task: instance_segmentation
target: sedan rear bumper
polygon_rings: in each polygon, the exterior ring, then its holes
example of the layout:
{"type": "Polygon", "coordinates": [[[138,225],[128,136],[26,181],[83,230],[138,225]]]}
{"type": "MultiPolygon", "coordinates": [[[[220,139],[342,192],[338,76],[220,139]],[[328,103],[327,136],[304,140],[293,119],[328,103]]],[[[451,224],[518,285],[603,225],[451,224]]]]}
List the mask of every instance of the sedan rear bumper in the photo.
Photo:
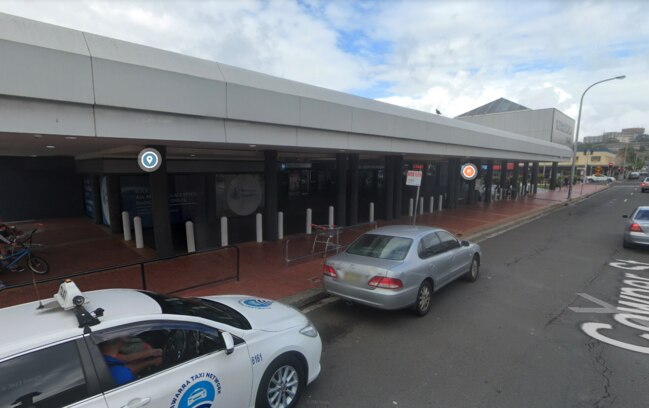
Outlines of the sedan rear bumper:
{"type": "Polygon", "coordinates": [[[386,310],[397,310],[409,307],[415,303],[418,288],[401,289],[396,291],[394,290],[378,288],[373,289],[368,287],[368,289],[351,286],[345,283],[341,283],[338,279],[327,276],[324,276],[324,288],[327,293],[350,301],[368,306],[386,310]]]}
{"type": "Polygon", "coordinates": [[[626,241],[633,244],[644,245],[649,245],[649,235],[646,234],[641,232],[628,232],[624,235],[626,236],[626,241]]]}

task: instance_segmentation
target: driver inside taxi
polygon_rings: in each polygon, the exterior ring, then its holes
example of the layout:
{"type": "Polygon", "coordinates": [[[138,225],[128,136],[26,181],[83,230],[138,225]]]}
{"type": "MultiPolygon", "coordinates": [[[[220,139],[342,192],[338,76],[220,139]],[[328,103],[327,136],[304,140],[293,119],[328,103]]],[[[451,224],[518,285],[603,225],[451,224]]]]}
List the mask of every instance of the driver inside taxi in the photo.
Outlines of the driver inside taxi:
{"type": "Polygon", "coordinates": [[[152,348],[150,345],[136,337],[118,337],[101,343],[100,342],[99,347],[116,385],[119,386],[128,383],[137,379],[136,375],[147,368],[159,366],[162,364],[162,350],[158,348],[152,348]]]}

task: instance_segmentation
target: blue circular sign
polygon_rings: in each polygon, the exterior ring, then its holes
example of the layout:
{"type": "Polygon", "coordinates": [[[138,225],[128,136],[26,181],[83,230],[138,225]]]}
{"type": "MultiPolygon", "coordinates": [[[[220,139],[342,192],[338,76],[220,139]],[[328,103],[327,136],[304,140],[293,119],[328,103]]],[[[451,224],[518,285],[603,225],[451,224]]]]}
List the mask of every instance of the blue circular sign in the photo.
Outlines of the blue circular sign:
{"type": "Polygon", "coordinates": [[[265,299],[249,298],[250,299],[246,299],[240,300],[240,304],[241,304],[247,307],[258,309],[269,309],[273,302],[274,301],[265,299]]]}
{"type": "Polygon", "coordinates": [[[138,164],[140,168],[146,172],[152,172],[157,170],[161,165],[162,159],[160,153],[156,149],[152,148],[146,148],[141,151],[138,156],[138,164]]]}

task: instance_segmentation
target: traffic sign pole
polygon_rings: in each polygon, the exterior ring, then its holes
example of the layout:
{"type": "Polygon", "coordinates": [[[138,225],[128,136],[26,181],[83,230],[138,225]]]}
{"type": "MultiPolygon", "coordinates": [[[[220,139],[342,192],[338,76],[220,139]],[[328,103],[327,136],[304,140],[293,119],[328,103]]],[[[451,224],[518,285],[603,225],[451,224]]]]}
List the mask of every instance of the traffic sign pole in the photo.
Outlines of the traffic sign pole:
{"type": "Polygon", "coordinates": [[[420,187],[420,183],[417,187],[416,197],[414,209],[413,218],[413,225],[416,225],[417,208],[419,201],[420,187]]]}

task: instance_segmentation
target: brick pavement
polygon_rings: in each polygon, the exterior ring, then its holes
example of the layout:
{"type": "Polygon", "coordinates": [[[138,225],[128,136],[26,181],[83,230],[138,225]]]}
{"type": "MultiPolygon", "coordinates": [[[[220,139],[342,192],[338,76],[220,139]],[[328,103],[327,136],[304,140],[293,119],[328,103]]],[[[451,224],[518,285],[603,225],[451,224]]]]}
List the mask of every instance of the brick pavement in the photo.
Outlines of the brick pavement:
{"type": "MultiPolygon", "coordinates": [[[[32,277],[28,271],[16,273],[3,272],[0,277],[7,285],[12,285],[71,274],[83,271],[152,260],[156,254],[150,249],[135,249],[132,242],[124,242],[120,235],[111,234],[105,226],[96,225],[86,217],[19,223],[18,227],[27,232],[36,225],[39,229],[33,241],[44,245],[35,251],[50,263],[51,271],[46,275],[32,277]]],[[[321,255],[285,265],[286,242],[289,241],[289,258],[310,254],[313,237],[305,234],[298,234],[277,242],[251,243],[240,244],[240,281],[232,279],[216,284],[210,284],[179,292],[184,295],[200,295],[234,293],[276,299],[280,299],[319,290],[322,286],[321,275],[323,259],[321,255]]],[[[460,237],[469,238],[485,231],[525,218],[567,203],[567,188],[560,191],[540,191],[535,196],[463,206],[456,209],[417,215],[417,225],[434,225],[448,230],[460,237]]],[[[214,253],[193,255],[166,262],[147,265],[147,288],[167,293],[233,275],[236,261],[233,250],[214,253]]],[[[75,278],[82,290],[87,290],[110,287],[123,287],[142,288],[142,281],[139,266],[75,278]]],[[[32,285],[19,288],[0,290],[0,307],[36,299],[36,293],[32,285]]],[[[56,291],[57,282],[37,285],[40,296],[48,298],[56,291]]],[[[608,187],[606,185],[588,184],[584,186],[584,197],[608,187]]],[[[344,233],[345,244],[369,227],[365,226],[344,233]]],[[[409,216],[388,223],[379,221],[379,225],[411,223],[409,216]]],[[[579,185],[573,190],[573,198],[579,199],[581,189],[579,185]]]]}

